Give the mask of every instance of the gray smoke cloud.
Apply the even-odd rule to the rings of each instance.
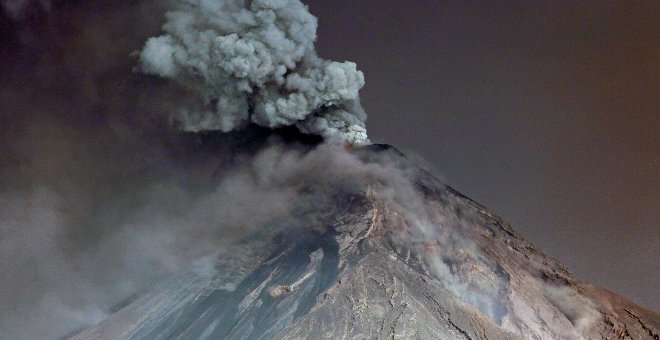
[[[318,134],[330,142],[362,143],[368,141],[358,94],[365,81],[354,63],[323,60],[315,54],[316,20],[299,1],[178,1],[173,3],[152,1],[94,1],[60,11],[56,3],[5,0],[2,7],[16,19],[29,5],[50,4],[48,27],[36,29],[9,52],[10,60],[0,66],[0,131],[0,338],[41,339],[62,337],[107,318],[117,306],[175,276],[218,276],[216,261],[235,263],[236,271],[245,270],[259,251],[237,247],[236,243],[250,233],[271,231],[292,216],[322,221],[329,192],[358,190],[368,180],[380,184],[377,196],[401,212],[414,232],[400,241],[435,248],[428,262],[448,290],[489,315],[499,317],[498,302],[487,293],[501,284],[469,286],[442,258],[467,256],[478,263],[489,260],[457,231],[469,228],[419,194],[413,182],[417,171],[386,157],[377,162],[365,162],[340,145],[322,145],[311,149],[273,140],[253,152],[232,144],[235,133],[210,149],[198,136],[184,136],[167,128],[160,113],[176,106],[173,118],[186,131],[236,131],[252,124],[269,128],[294,126],[304,133]],[[162,35],[156,37],[162,12],[167,12]],[[141,73],[130,72],[137,59]],[[232,286],[228,279],[220,284]],[[132,51],[141,51],[132,59]]]
[[[117,161],[116,155],[98,156],[96,150],[82,150],[95,143],[79,136],[67,137],[51,149],[62,160],[64,168],[75,169],[71,177],[61,173],[51,163],[28,166],[30,181],[28,187],[0,191],[0,288],[0,327],[4,336],[13,339],[44,339],[61,337],[106,319],[116,306],[177,277],[198,278],[224,277],[217,284],[230,288],[236,273],[217,272],[218,265],[233,261],[240,264],[232,266],[237,273],[264,260],[253,258],[258,251],[236,245],[241,239],[256,233],[276,234],[300,218],[316,228],[324,228],[323,220],[332,207],[331,195],[336,192],[359,190],[366,177],[385,184],[392,190],[406,182],[397,170],[374,163],[365,163],[340,145],[322,145],[312,150],[274,142],[254,154],[248,152],[235,155],[210,156],[208,161],[183,163],[164,157],[148,162],[136,161],[143,170],[108,174],[88,163],[93,159],[102,163]],[[70,137],[82,144],[70,160],[66,151],[57,149],[71,142]],[[108,177],[107,182],[98,183],[93,177],[122,176],[121,182]],[[45,174],[39,170],[45,167],[58,173]],[[50,180],[65,182],[61,186]]]
[[[343,141],[355,144],[368,142],[365,126],[366,115],[359,103],[359,90],[364,86],[364,77],[353,62],[335,62],[318,57],[314,48],[316,38],[317,20],[299,0],[257,0],[251,1],[221,0],[203,1],[177,1],[173,10],[168,11],[163,29],[166,34],[148,39],[139,56],[141,72],[173,80],[188,89],[196,98],[185,105],[180,105],[173,117],[185,131],[220,131],[227,132],[240,129],[250,123],[270,128],[295,125],[302,132],[321,135],[328,141]]]

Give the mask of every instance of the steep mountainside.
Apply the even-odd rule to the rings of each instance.
[[[642,308],[610,292],[579,281],[561,265],[528,243],[501,219],[410,163],[395,149],[380,144],[353,150],[367,164],[395,163],[404,168],[407,181],[397,187],[367,176],[352,184],[323,192],[324,199],[300,207],[294,217],[272,223],[224,252],[217,264],[218,275],[208,278],[185,278],[165,283],[119,308],[107,321],[74,335],[73,339],[207,339],[313,338],[360,339],[364,338],[481,339],[660,339],[660,315]],[[301,193],[301,201],[310,198]]]

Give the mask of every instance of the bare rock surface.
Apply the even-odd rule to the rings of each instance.
[[[270,228],[238,245],[238,249],[251,249],[256,241],[261,252],[238,270],[235,261],[229,264],[219,260],[216,279],[179,278],[141,296],[98,325],[77,333],[73,339],[302,339],[652,339],[660,337],[660,315],[640,307],[613,293],[579,281],[560,264],[528,243],[505,222],[481,206],[446,186],[424,171],[416,169],[411,179],[415,193],[422,197],[424,218],[417,218],[379,193],[379,184],[365,179],[364,185],[349,193],[329,193],[330,200],[317,208],[325,210],[323,217],[312,222],[306,218],[284,221],[286,228]],[[401,154],[391,147],[375,145],[356,151],[367,161],[378,162],[380,155],[407,163]]]

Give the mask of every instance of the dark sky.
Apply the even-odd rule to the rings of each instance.
[[[325,58],[355,61],[366,76],[366,85],[360,96],[369,116],[367,125],[372,141],[389,143],[403,150],[421,155],[454,187],[504,217],[528,239],[571,269],[580,278],[620,293],[649,308],[660,310],[660,179],[657,160],[660,154],[659,82],[660,78],[660,6],[658,2],[608,2],[548,4],[541,2],[511,2],[506,5],[486,5],[482,2],[350,0],[320,1],[307,1],[313,14],[319,17],[319,54]]]

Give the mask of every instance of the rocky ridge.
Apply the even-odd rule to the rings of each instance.
[[[353,339],[373,338],[470,339],[660,339],[660,315],[640,307],[613,293],[579,281],[557,261],[545,255],[514,231],[512,227],[480,205],[445,185],[426,172],[411,165],[402,154],[388,146],[375,145],[354,150],[366,162],[399,162],[412,169],[411,186],[423,205],[418,216],[403,208],[400,201],[383,194],[382,183],[365,178],[359,186],[349,191],[327,193],[329,199],[322,207],[324,214],[311,219],[304,212],[290,220],[272,222],[287,226],[267,228],[236,245],[238,257],[219,259],[217,278],[186,278],[168,283],[136,299],[97,326],[79,332],[72,339],[122,338],[127,339],[275,339],[322,338]]]

